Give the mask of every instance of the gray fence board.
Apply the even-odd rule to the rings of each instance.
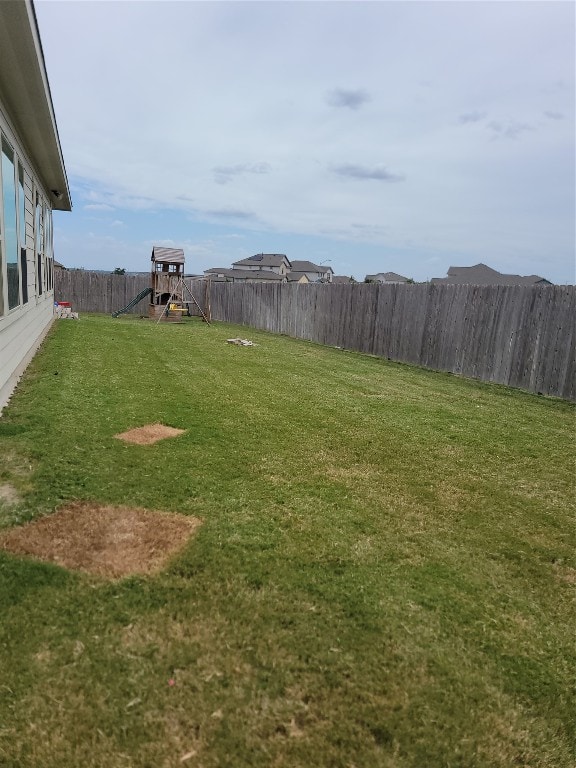
[[[124,307],[143,290],[150,285],[150,277],[146,275],[116,275],[79,270],[54,270],[54,293],[56,301],[68,301],[72,302],[74,310],[81,312],[97,312],[109,314]],[[148,299],[145,299],[129,311],[132,315],[148,314]]]

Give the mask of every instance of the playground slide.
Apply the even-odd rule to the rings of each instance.
[[[139,302],[148,295],[152,293],[152,288],[148,287],[142,291],[127,305],[123,308],[112,313],[112,317],[116,318],[120,315],[126,313],[131,309]]]

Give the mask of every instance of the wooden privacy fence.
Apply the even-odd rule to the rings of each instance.
[[[93,312],[109,314],[124,307],[143,290],[150,286],[150,275],[118,275],[78,270],[54,270],[54,293],[56,301],[71,301],[74,311],[83,312]],[[148,310],[148,297],[130,310],[130,314],[146,315]]]
[[[575,327],[576,291],[575,286],[544,286],[540,287],[413,284],[378,285],[370,284],[341,285],[247,284],[214,283],[211,288],[211,306],[214,319],[248,326],[422,366],[576,401]]]
[[[576,286],[549,286],[535,287],[416,284],[402,285],[355,284],[351,285],[228,283],[212,282],[210,286],[212,319],[243,325],[413,364],[576,401],[575,327],[576,309]],[[124,307],[151,282],[148,275],[117,275],[71,270],[55,272],[55,299],[72,301],[74,311],[109,313]],[[131,310],[132,314],[147,314],[147,303],[146,298]],[[192,288],[197,293],[205,294],[202,289]]]
[[[151,286],[150,274],[126,275],[119,275],[81,270],[54,270],[54,292],[56,301],[71,301],[74,311],[102,313],[110,314],[125,307],[142,291]],[[205,300],[204,280],[199,287],[197,281],[186,278],[185,283],[191,289],[202,307]],[[147,315],[150,298],[146,297],[126,313],[135,315]],[[199,310],[191,304],[189,312],[193,315],[200,315]]]

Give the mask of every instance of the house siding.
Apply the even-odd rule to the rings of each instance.
[[[0,316],[0,411],[6,404],[17,382],[43,339],[53,320],[54,293],[49,278],[51,272],[52,242],[47,243],[46,251],[43,255],[42,272],[42,292],[39,294],[37,263],[39,255],[36,251],[35,197],[37,192],[45,207],[45,225],[50,233],[52,211],[47,190],[43,186],[35,170],[33,163],[23,147],[9,117],[7,107],[0,102],[0,130],[15,153],[15,162],[22,164],[24,187],[24,245],[26,252],[26,278],[27,300],[8,311],[7,290],[6,255],[2,249],[0,264],[2,271],[0,284],[4,293],[3,312]],[[3,210],[2,191],[0,186],[0,218]],[[4,249],[4,241],[0,239],[0,248]],[[21,300],[25,293],[22,285]]]
[[[53,319],[53,301],[45,301],[34,306],[33,310],[22,312],[6,327],[5,318],[0,321],[0,359],[1,363],[0,384],[0,408],[5,406],[16,385],[41,343],[49,329]]]
[[[330,273],[320,272],[305,271],[304,273],[310,282],[317,282],[321,280],[325,280],[330,283],[331,281]]]

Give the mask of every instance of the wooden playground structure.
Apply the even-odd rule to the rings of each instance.
[[[182,249],[161,247],[155,246],[152,251],[151,284],[151,296],[149,308],[149,317],[160,322],[180,322],[184,313],[189,316],[193,313],[190,308],[196,308],[200,313],[204,321],[209,323],[209,281],[204,279],[200,280],[204,285],[204,303],[208,316],[193,292],[191,286],[187,285],[184,279],[184,253]]]
[[[204,277],[185,277],[184,272],[185,257],[182,249],[153,246],[150,286],[142,291],[126,306],[112,313],[113,318],[129,311],[144,298],[149,296],[148,317],[158,322],[181,322],[184,315],[189,316],[200,315],[205,323],[210,323],[210,281]]]

